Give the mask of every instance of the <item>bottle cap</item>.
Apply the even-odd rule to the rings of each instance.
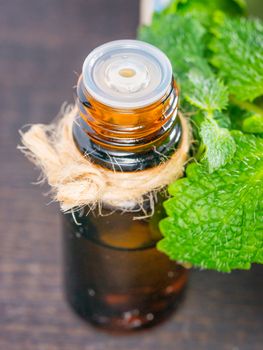
[[[116,108],[140,108],[152,104],[163,97],[170,87],[172,78],[172,69],[170,61],[162,51],[152,45],[141,41],[133,40],[117,40],[102,45],[94,49],[85,59],[82,70],[84,86],[89,94],[98,101],[108,106]]]

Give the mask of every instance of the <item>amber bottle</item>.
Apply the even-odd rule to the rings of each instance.
[[[165,214],[161,204],[166,195],[162,190],[155,205],[154,215],[151,215],[152,206],[146,195],[143,208],[130,201],[113,207],[105,204],[92,208],[88,206],[74,215],[68,214],[64,215],[65,282],[67,298],[76,312],[91,323],[109,330],[125,331],[144,328],[158,323],[172,313],[180,298],[187,279],[186,270],[155,248],[156,244],[161,237],[157,224]],[[77,100],[79,115],[73,127],[73,134],[76,145],[83,156],[87,156],[100,167],[106,167],[111,171],[136,172],[154,167],[169,157],[180,143],[182,131],[180,121],[177,115],[178,91],[172,76],[171,63],[162,52],[151,45],[136,40],[121,40],[105,44],[92,51],[85,60],[82,72],[77,85]],[[135,219],[143,215],[145,219]],[[122,207],[127,207],[127,212]]]

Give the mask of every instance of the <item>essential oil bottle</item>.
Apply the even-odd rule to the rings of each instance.
[[[111,205],[107,203],[85,207],[73,215],[63,214],[64,231],[65,281],[67,298],[75,311],[90,323],[109,330],[124,331],[139,329],[157,324],[171,314],[179,301],[187,279],[187,271],[156,249],[156,243],[162,238],[157,225],[164,214],[162,203],[166,194],[162,191],[155,198],[154,215],[151,197],[146,194],[141,206],[131,200]],[[75,143],[80,152],[99,167],[103,167],[113,172],[128,172],[132,174],[156,167],[170,157],[181,142],[182,128],[177,112],[178,104],[178,90],[172,75],[172,69],[169,60],[160,50],[149,44],[134,40],[119,40],[102,45],[91,52],[86,58],[77,86],[77,101],[79,112],[72,130]]]

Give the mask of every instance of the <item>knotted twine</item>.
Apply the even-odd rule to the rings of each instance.
[[[101,206],[102,203],[129,211],[128,203],[138,204],[141,208],[146,195],[154,204],[154,198],[156,198],[156,193],[173,181],[182,176],[187,159],[190,143],[190,129],[187,120],[179,113],[183,130],[180,144],[171,157],[159,165],[149,169],[130,172],[113,171],[102,167],[93,163],[88,154],[82,155],[74,143],[72,132],[72,126],[75,121],[78,114],[78,110],[76,106],[67,106],[57,120],[49,125],[39,124],[32,125],[27,132],[21,132],[22,146],[18,147],[27,157],[31,161],[42,170],[42,181],[47,181],[51,188],[51,193],[54,200],[59,202],[62,212],[75,211],[88,205],[93,208],[97,205]]]

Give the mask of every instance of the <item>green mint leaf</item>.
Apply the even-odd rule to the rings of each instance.
[[[218,25],[214,30],[215,35],[208,47],[214,52],[210,62],[218,69],[218,74],[225,82],[228,87],[230,93],[234,95],[238,99],[242,101],[249,100],[253,100],[257,97],[263,95],[263,26],[261,21],[243,18],[232,19],[224,16],[217,16]]]
[[[200,74],[193,71],[188,74],[189,83],[188,84],[188,88],[185,93],[185,97],[188,101],[188,102],[202,110],[212,114],[216,110],[220,111],[225,108],[228,102],[228,93],[227,89],[221,81],[217,79],[212,75],[207,78]]]
[[[236,145],[234,140],[228,129],[221,128],[212,120],[205,120],[201,125],[200,134],[204,145],[206,146],[205,159],[207,159],[208,167],[210,173],[223,166],[230,161],[233,157],[235,153],[236,149]]]
[[[159,224],[164,237],[158,244],[158,249],[167,254],[172,259],[182,262],[187,262],[199,267],[228,272],[234,269],[249,269],[252,263],[263,263],[263,207],[262,203],[263,195],[262,179],[263,175],[263,140],[253,135],[245,135],[238,131],[231,131],[237,145],[235,156],[232,161],[212,174],[208,174],[204,165],[192,163],[186,169],[187,178],[180,179],[169,186],[169,192],[173,197],[164,202],[164,206],[169,217],[164,219]]]
[[[205,150],[204,159],[207,161],[209,172],[212,172],[225,164],[231,160],[235,152],[235,142],[230,133],[226,128],[221,128],[217,122],[222,123],[223,117],[221,112],[221,118],[218,118],[220,111],[226,107],[228,100],[228,93],[226,88],[222,82],[211,75],[209,78],[205,78],[201,75],[191,71],[188,76],[189,80],[188,87],[185,94],[185,98],[189,103],[203,111],[203,117],[199,125],[200,130],[199,131],[202,143],[205,147],[200,148]]]

